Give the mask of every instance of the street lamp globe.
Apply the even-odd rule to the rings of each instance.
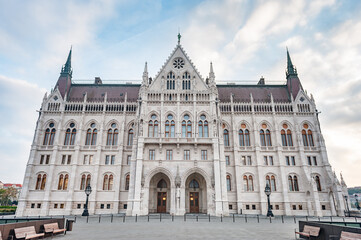
[[[86,195],[90,195],[92,191],[91,187],[89,184],[85,189],[85,191]]]
[[[265,193],[268,197],[269,195],[270,197],[271,191],[269,184],[267,182],[265,189]]]

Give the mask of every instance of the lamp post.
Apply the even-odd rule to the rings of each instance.
[[[273,213],[272,212],[270,202],[270,198],[271,190],[269,185],[267,182],[265,189],[265,194],[267,195],[268,205],[267,217],[274,217]]]
[[[359,210],[361,209],[361,208],[358,201],[358,195],[356,194],[354,194],[356,202],[355,201],[355,205],[358,211]]]
[[[92,190],[90,185],[87,185],[86,189],[85,187],[85,193],[87,197],[86,198],[86,202],[84,208],[84,212],[83,210],[82,216],[89,216],[88,207],[88,198],[92,191]]]
[[[347,213],[348,217],[350,217],[350,213],[348,203],[348,196],[346,195],[343,197],[345,198],[347,210],[348,214]]]

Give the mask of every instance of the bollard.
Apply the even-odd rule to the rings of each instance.
[[[184,221],[186,221],[186,214],[184,214]]]
[[[198,222],[198,214],[196,217],[196,221]]]
[[[111,214],[111,224],[113,221],[113,214]]]
[[[282,221],[283,224],[284,222],[284,217],[285,216],[281,215]]]
[[[162,219],[162,214],[160,212],[160,223]]]
[[[101,215],[99,215],[99,224],[101,221]]]
[[[174,213],[172,216],[172,222],[174,222]]]
[[[355,217],[355,222],[357,222],[357,217]]]
[[[259,224],[259,215],[257,213],[257,221]]]
[[[221,214],[221,222],[223,222],[223,214]]]
[[[210,214],[208,214],[208,215],[209,223],[211,219],[210,218]]]
[[[330,218],[332,224],[333,219],[331,215]]]
[[[123,222],[125,222],[125,215],[123,215]]]
[[[148,215],[148,223],[149,221],[149,213]]]
[[[88,222],[89,216],[87,216],[87,224]]]
[[[269,217],[270,223],[272,223],[272,220],[271,216]]]
[[[343,217],[343,222],[345,222],[345,217]]]
[[[247,224],[247,214],[245,214],[245,221]]]
[[[320,217],[318,217],[318,221],[320,221]]]
[[[136,213],[135,222],[137,222],[137,215]]]
[[[233,222],[235,222],[235,217],[233,213]]]
[[[74,222],[76,223],[76,216],[75,214]]]
[[[308,216],[306,216],[306,221],[308,221]],[[332,216],[331,218],[331,223],[332,221]]]
[[[294,215],[294,223],[296,223],[296,219]]]

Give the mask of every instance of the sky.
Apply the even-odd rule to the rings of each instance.
[[[141,80],[146,60],[150,76],[154,77],[177,44],[178,30],[182,35],[181,44],[203,77],[209,74],[209,63],[212,61],[217,81],[256,82],[263,75],[267,83],[285,82],[286,52],[287,46],[304,88],[314,96],[320,115],[321,127],[326,143],[329,161],[338,176],[341,171],[348,186],[361,186],[361,155],[358,151],[361,145],[361,84],[361,0],[279,0],[275,1],[255,0],[143,0],[52,1],[44,0],[23,1],[17,0],[0,0],[0,126],[0,181],[22,183],[30,151],[39,110],[43,96],[54,87],[71,46],[73,47],[72,63],[74,80],[91,80],[98,76],[105,80]]]

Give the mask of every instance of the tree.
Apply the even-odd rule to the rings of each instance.
[[[17,197],[17,190],[15,188],[11,187],[10,187],[6,189],[0,189],[0,205],[4,206],[5,205],[10,205],[12,201],[16,199]]]

